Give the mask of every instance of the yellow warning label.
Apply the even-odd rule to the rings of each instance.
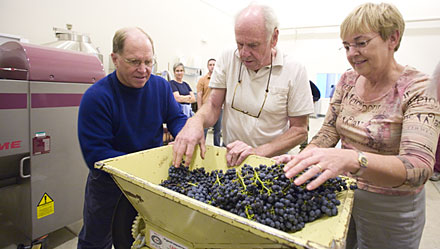
[[[44,193],[43,197],[42,197],[37,206],[37,219],[39,219],[54,213],[54,200],[46,193]]]

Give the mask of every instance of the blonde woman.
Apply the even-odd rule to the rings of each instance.
[[[314,189],[330,178],[343,174],[347,174],[357,179],[358,188],[355,192],[352,218],[346,247],[371,248],[418,248],[425,223],[425,196],[424,185],[433,172],[437,142],[439,136],[440,108],[436,98],[429,95],[430,78],[425,74],[412,67],[399,64],[393,56],[398,49],[403,35],[405,24],[401,14],[393,5],[384,3],[378,4],[366,3],[357,8],[347,16],[340,27],[342,43],[346,51],[346,56],[353,69],[344,73],[337,85],[322,127],[303,152],[296,156],[282,156],[278,158],[280,163],[289,160],[284,169],[288,178],[293,178],[305,169],[305,173],[295,178],[295,184],[300,185],[319,173],[318,178],[307,184],[307,189]],[[342,149],[333,148],[340,139],[342,143]]]

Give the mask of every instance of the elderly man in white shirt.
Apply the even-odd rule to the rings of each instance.
[[[276,47],[279,33],[277,17],[269,6],[251,4],[238,14],[235,21],[235,33],[237,48],[225,51],[217,61],[209,86],[212,88],[208,102],[189,120],[176,138],[173,148],[173,163],[177,168],[185,155],[185,164],[189,166],[196,144],[201,145],[201,154],[204,158],[205,146],[203,128],[212,126],[216,121],[224,103],[224,109],[222,125],[223,140],[227,148],[227,162],[229,166],[239,165],[246,157],[252,154],[266,157],[270,157],[285,153],[307,139],[307,133],[308,115],[314,113],[313,100],[308,78],[304,66],[294,60]]]

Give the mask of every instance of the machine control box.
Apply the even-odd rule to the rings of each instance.
[[[33,147],[33,155],[46,154],[50,152],[50,136],[49,136],[44,133],[37,133],[35,137],[34,136],[32,141]]]

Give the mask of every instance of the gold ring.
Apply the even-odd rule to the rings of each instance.
[[[320,164],[315,164],[315,167],[316,165],[319,169],[321,173],[323,171],[323,169]]]

